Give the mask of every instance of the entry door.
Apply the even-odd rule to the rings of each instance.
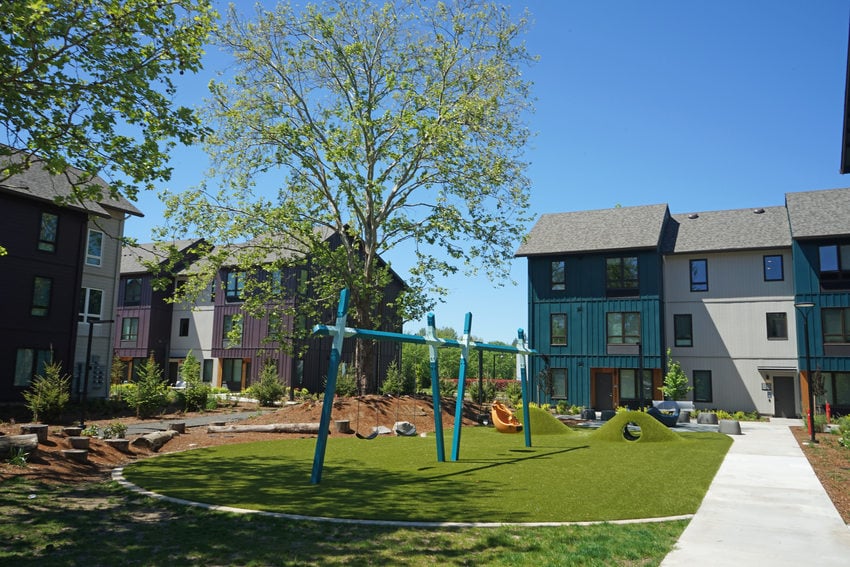
[[[797,416],[795,405],[795,398],[793,378],[786,376],[773,376],[773,382],[774,408],[776,417],[791,418]]]
[[[609,372],[597,372],[595,375],[595,392],[594,409],[601,410],[613,410],[613,374]]]

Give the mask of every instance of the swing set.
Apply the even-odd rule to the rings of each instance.
[[[311,484],[320,484],[330,426],[332,409],[344,340],[351,337],[383,341],[423,344],[428,345],[437,457],[437,462],[444,462],[445,458],[438,371],[438,347],[460,348],[457,395],[451,456],[451,461],[457,461],[459,457],[467,361],[470,349],[511,353],[516,355],[521,385],[525,446],[531,448],[531,433],[528,405],[526,357],[536,352],[528,348],[522,328],[518,330],[517,346],[478,343],[470,340],[472,313],[466,313],[462,340],[442,339],[436,337],[435,317],[432,313],[428,313],[426,330],[424,336],[346,327],[349,298],[349,289],[341,290],[335,326],[316,325],[313,330],[314,335],[332,336],[333,340],[330,353],[327,380],[311,476]],[[371,439],[378,435],[374,430],[369,436],[357,435],[360,439]]]

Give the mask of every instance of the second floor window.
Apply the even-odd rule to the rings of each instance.
[[[33,283],[33,294],[31,306],[31,315],[38,317],[46,317],[49,313],[52,289],[52,279],[47,277],[35,276]]]
[[[567,345],[567,318],[566,314],[560,313],[550,314],[550,344],[563,346]]]
[[[692,314],[674,314],[674,336],[675,346],[680,347],[693,347],[693,337]]]
[[[102,262],[103,248],[103,241],[104,235],[102,232],[91,229],[88,232],[88,238],[86,258],[86,264],[92,266],[101,266]]]
[[[237,271],[227,271],[225,278],[225,299],[229,302],[240,301],[242,298],[242,292],[244,285],[244,272]]]
[[[850,289],[850,244],[832,244],[819,246],[819,274],[822,287],[829,289]]]
[[[846,308],[826,308],[822,310],[823,336],[825,343],[850,343],[850,307]]]
[[[565,262],[562,260],[551,262],[551,290],[556,291],[564,291],[566,288],[566,283]]]
[[[78,320],[82,322],[86,322],[90,320],[97,321],[101,319],[103,298],[103,291],[98,289],[86,288],[82,288],[80,299],[79,315]]]
[[[615,257],[606,259],[606,286],[609,293],[614,292],[635,292],[639,289],[638,261],[638,257]]]
[[[222,339],[224,348],[229,348],[241,345],[242,327],[241,319],[236,315],[223,315]]]
[[[55,252],[58,235],[58,223],[59,219],[57,215],[45,212],[41,214],[40,222],[39,239],[37,248],[42,251],[49,252]]]
[[[690,261],[690,291],[695,292],[708,291],[707,259],[695,259]]]
[[[136,341],[138,337],[138,331],[139,317],[123,317],[122,322],[121,341]]]
[[[636,344],[640,342],[641,317],[639,312],[613,312],[607,314],[607,344]]]
[[[780,281],[784,280],[783,259],[782,255],[767,255],[763,257],[763,267],[764,281]]]

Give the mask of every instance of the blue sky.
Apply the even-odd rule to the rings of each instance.
[[[785,193],[850,186],[850,179],[839,174],[850,6],[845,0],[695,0],[691,1],[629,0],[542,0],[510,3],[515,11],[527,6],[534,21],[525,39],[530,52],[540,55],[540,61],[526,72],[535,85],[536,111],[528,121],[535,134],[527,150],[532,183],[531,206],[534,214],[660,203],[668,203],[673,213],[782,205]],[[511,272],[517,286],[494,287],[486,278],[455,277],[442,282],[451,292],[435,310],[437,325],[462,329],[465,312],[473,312],[472,334],[487,340],[511,341],[527,323],[526,259],[515,259]],[[175,190],[196,185],[202,178],[206,160],[199,150],[183,149],[173,154],[174,176],[165,187]],[[203,75],[184,79],[180,102],[191,105],[200,104],[206,95],[207,80],[227,62],[220,53],[210,52]],[[162,207],[155,194],[143,194],[137,203],[147,217],[127,221],[127,235],[149,241],[151,227],[160,223]],[[404,278],[404,253],[387,257]],[[411,321],[404,330],[416,333],[425,321]]]

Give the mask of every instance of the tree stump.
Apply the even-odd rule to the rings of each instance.
[[[14,450],[22,450],[26,453],[30,453],[36,450],[38,446],[38,436],[34,434],[14,435],[4,435],[0,436],[0,456],[6,456],[11,455]]]
[[[105,439],[104,442],[108,445],[120,451],[125,453],[129,451],[129,440],[124,438],[116,439],[115,437],[111,439]]]
[[[348,434],[352,432],[350,425],[350,420],[335,420],[335,428],[338,433]]]
[[[83,428],[78,426],[69,426],[63,428],[63,432],[65,435],[70,437],[75,436],[80,436],[82,432]]]
[[[84,449],[66,449],[61,451],[62,454],[66,459],[74,461],[83,463],[88,461],[88,450]]]
[[[143,435],[132,441],[133,446],[144,446],[153,451],[157,451],[166,443],[174,437],[180,434],[174,430],[169,430],[167,431],[159,431]]]
[[[90,445],[90,437],[86,436],[72,436],[67,438],[68,442],[73,449],[89,449]]]
[[[48,435],[48,425],[44,424],[25,424],[21,426],[21,434],[37,434],[38,443],[46,443]]]
[[[185,434],[186,423],[181,421],[182,422],[172,422],[168,424],[168,429],[175,431],[181,434]]]

